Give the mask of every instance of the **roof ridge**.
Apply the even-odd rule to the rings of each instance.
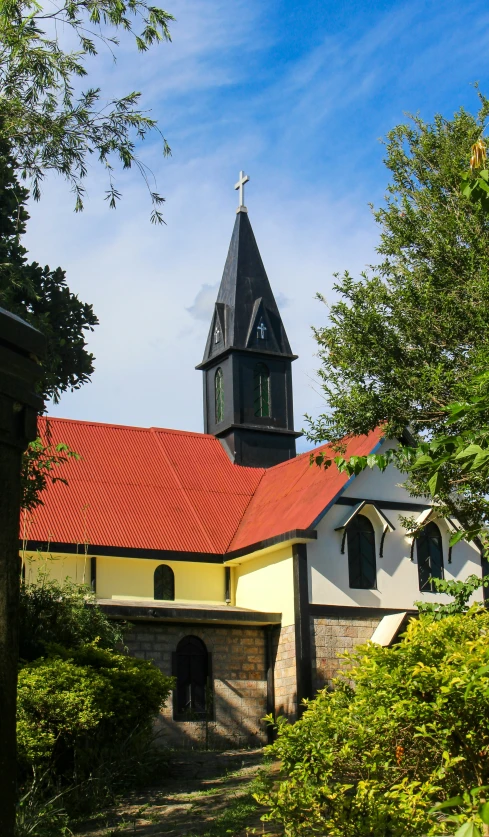
[[[176,469],[157,435],[156,431],[152,428],[150,431],[154,437],[157,444],[168,464],[173,474],[176,481],[180,488],[185,499],[198,526],[210,548],[211,553],[215,552],[215,549],[210,537],[201,522],[200,517],[187,492],[183,485]]]
[[[88,426],[92,426],[109,427],[118,429],[131,430],[146,432],[154,431],[173,434],[197,436],[201,438],[216,439],[212,435],[197,431],[189,431],[170,428],[150,426],[144,426],[124,424],[69,418],[65,418],[46,414],[42,414],[38,418],[46,422],[56,422]]]

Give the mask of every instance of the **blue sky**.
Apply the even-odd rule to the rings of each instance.
[[[124,201],[113,213],[102,200],[107,181],[94,163],[87,182],[88,197],[83,215],[74,215],[72,197],[62,180],[48,178],[41,203],[32,206],[27,242],[32,259],[66,269],[69,286],[84,300],[93,303],[101,323],[88,342],[97,359],[93,381],[48,410],[58,416],[137,425],[202,430],[202,383],[194,367],[200,360],[235,218],[236,194],[233,189],[240,168],[250,174],[246,200],[255,234],[294,350],[300,357],[293,366],[296,427],[303,427],[303,413],[319,414],[323,404],[315,372],[318,365],[310,326],[326,322],[327,309],[313,298],[318,290],[332,301],[333,273],[347,269],[355,275],[374,260],[378,235],[368,204],[381,202],[388,178],[380,138],[411,111],[430,121],[437,111],[449,116],[461,106],[476,110],[475,80],[489,94],[489,10],[484,2],[317,2],[313,0],[165,0],[164,7],[178,18],[172,29],[173,40],[141,56],[124,40],[116,66],[105,53],[88,65],[90,84],[100,84],[107,98],[137,89],[143,91],[143,104],[157,117],[174,155],[165,161],[155,140],[143,144],[140,157],[150,166],[165,199],[166,227],[150,226],[150,205],[142,182],[135,172],[118,178]]]

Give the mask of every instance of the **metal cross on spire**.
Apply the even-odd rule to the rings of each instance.
[[[239,200],[238,211],[247,211],[246,207],[244,204],[244,186],[250,179],[248,175],[246,175],[241,170],[238,182],[235,185],[235,190],[239,190]]]

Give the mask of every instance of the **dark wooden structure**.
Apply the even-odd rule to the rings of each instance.
[[[16,781],[16,698],[18,655],[18,605],[20,574],[19,551],[19,529],[21,490],[21,457],[30,440],[35,439],[37,413],[43,406],[43,400],[35,391],[40,372],[39,361],[44,353],[45,345],[44,336],[20,318],[0,308],[0,568],[0,834],[4,837],[13,837],[15,825]]]

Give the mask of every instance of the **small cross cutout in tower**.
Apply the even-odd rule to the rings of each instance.
[[[239,190],[239,200],[238,211],[242,210],[247,211],[246,207],[244,204],[244,186],[250,179],[248,175],[246,175],[241,170],[238,182],[235,185],[235,190]]]
[[[215,344],[219,343],[221,338],[221,333],[220,328],[218,324],[216,324],[214,332],[214,340]]]
[[[263,339],[265,339],[267,328],[262,319],[257,329],[257,334],[258,338]]]

